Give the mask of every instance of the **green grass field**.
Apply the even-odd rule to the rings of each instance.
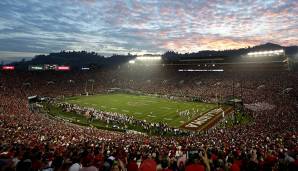
[[[188,121],[195,117],[200,115],[216,107],[216,104],[193,102],[188,102],[172,100],[157,97],[149,96],[144,96],[124,94],[103,94],[101,95],[85,96],[81,96],[66,98],[65,101],[69,103],[75,104],[86,107],[90,107],[104,111],[111,112],[115,112],[132,116],[137,119],[144,120],[151,122],[163,122],[173,127],[180,127],[183,123]],[[176,110],[181,111],[189,110],[193,111],[194,110],[199,112],[192,112],[191,118],[179,116]]]

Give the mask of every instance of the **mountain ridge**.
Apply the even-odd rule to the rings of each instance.
[[[30,65],[45,64],[49,64],[68,65],[74,68],[78,68],[84,66],[91,66],[104,67],[114,65],[116,65],[127,62],[133,59],[137,56],[129,54],[125,55],[117,55],[115,54],[110,57],[105,57],[95,52],[79,51],[61,51],[56,53],[50,53],[47,55],[38,55],[34,57],[28,61],[22,61],[10,63],[20,68],[26,68]],[[162,59],[169,61],[173,61],[181,59],[207,58],[219,57],[228,58],[236,58],[246,54],[249,52],[260,51],[273,50],[284,49],[286,55],[293,56],[298,54],[298,46],[281,46],[281,45],[268,42],[268,43],[258,45],[251,47],[237,49],[231,50],[204,50],[196,52],[188,53],[180,53],[173,51],[168,51],[162,54]],[[152,54],[147,54],[147,56],[155,56]]]

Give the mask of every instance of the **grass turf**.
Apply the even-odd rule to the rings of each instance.
[[[216,107],[218,105],[207,103],[193,102],[189,102],[173,100],[151,96],[144,96],[125,94],[100,94],[102,95],[85,96],[81,96],[66,98],[65,101],[69,103],[75,104],[86,107],[90,107],[104,111],[111,112],[115,112],[132,116],[137,119],[144,120],[151,122],[163,122],[173,127],[179,127],[185,122],[192,119],[187,117],[180,117],[177,111],[193,110],[193,109],[199,112],[193,114],[192,118],[201,115],[202,114]]]
[[[44,102],[44,106],[47,111],[47,113],[53,117],[57,117],[64,120],[65,121],[80,125],[85,126],[95,127],[101,129],[111,130],[116,131],[123,131],[122,129],[112,128],[113,125],[109,125],[104,122],[99,120],[95,120],[91,121],[86,117],[82,115],[79,115],[73,112],[66,112],[61,109],[61,108],[45,103]],[[130,129],[138,130],[141,128],[135,127],[134,127]]]

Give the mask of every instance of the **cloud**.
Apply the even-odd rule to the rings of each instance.
[[[14,0],[1,0],[0,5],[0,51],[24,52],[33,53],[48,53],[63,50],[85,50],[105,53],[140,53],[144,52],[161,53],[168,50],[184,52],[198,51],[204,49],[232,49],[256,45],[261,43],[272,42],[284,45],[297,45],[298,23],[296,16],[298,9],[298,1],[292,0],[245,1],[213,0],[205,0],[201,1],[189,0],[184,1],[174,0],[157,1],[153,0],[112,0],[56,0],[48,1],[28,0],[24,1]]]

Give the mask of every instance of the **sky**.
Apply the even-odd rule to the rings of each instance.
[[[170,50],[177,51],[183,53],[204,50],[214,50],[235,49],[270,42],[286,46],[298,45],[298,0],[182,0],[0,0],[0,60],[14,60],[19,57],[31,57],[38,54],[46,54],[52,52],[58,52],[62,50],[89,51],[94,51],[107,56],[113,54],[144,54],[149,53],[160,54]]]

